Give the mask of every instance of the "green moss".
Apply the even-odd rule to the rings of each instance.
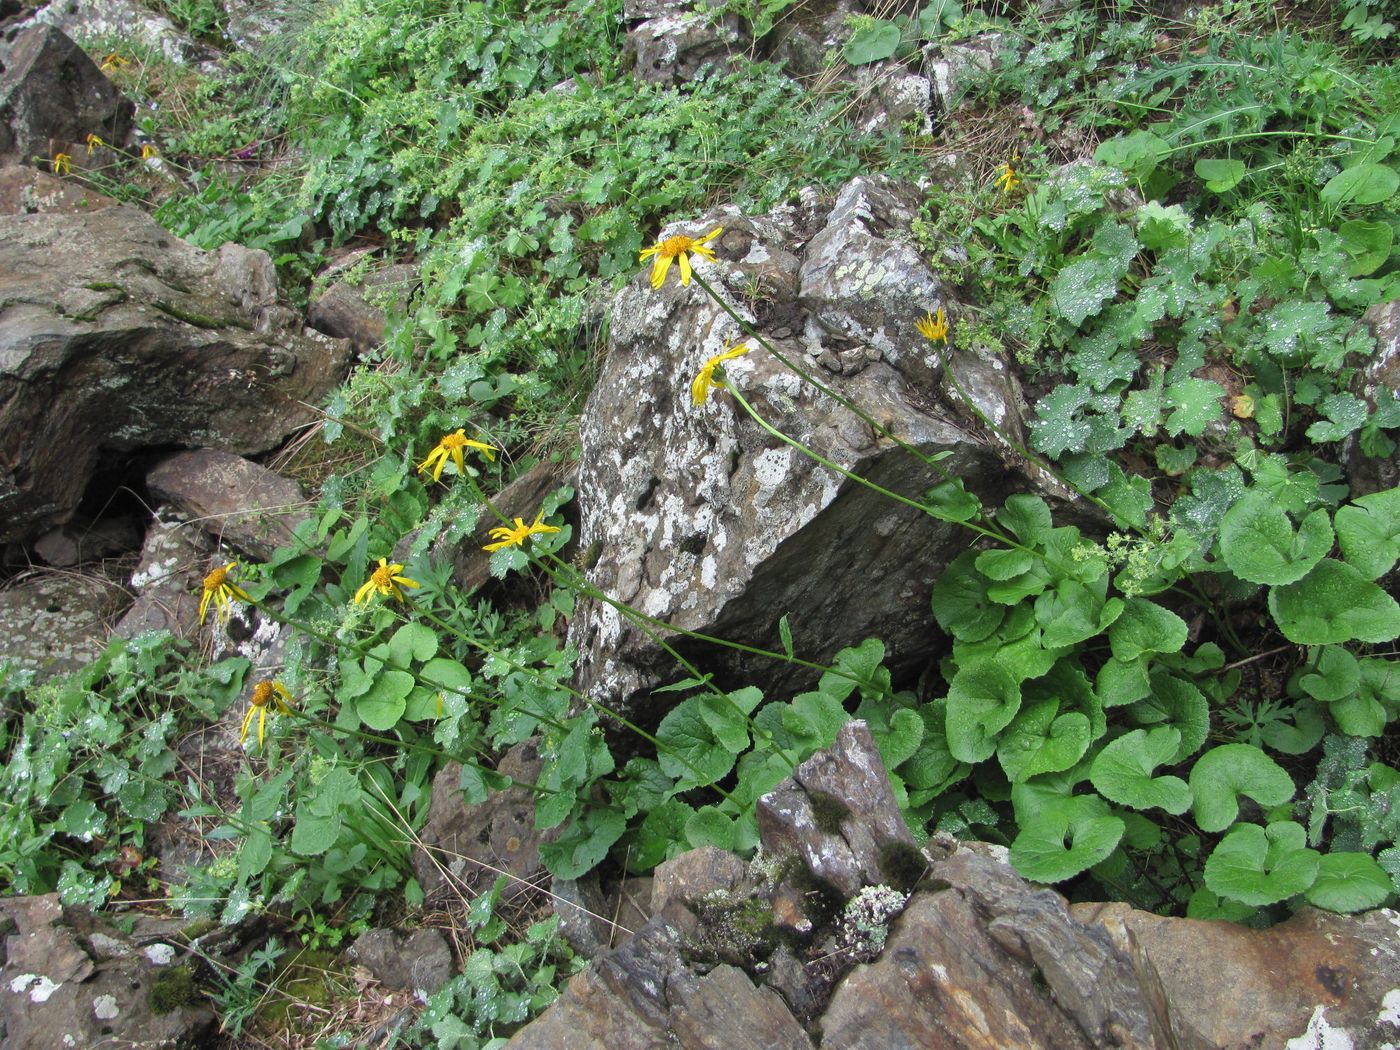
[[[337,953],[330,951],[308,950],[299,952],[282,965],[272,983],[283,995],[271,996],[259,1014],[262,1019],[276,1027],[289,1024],[295,1026],[303,1016],[300,1006],[307,1003],[318,1006],[327,1006],[335,997],[334,979],[342,972],[337,963]]]
[[[814,818],[819,829],[828,835],[840,835],[842,831],[842,823],[850,814],[848,807],[839,799],[834,796],[819,792],[808,790],[808,795],[812,803]]]
[[[152,984],[147,1000],[152,1013],[158,1016],[166,1014],[197,1002],[201,996],[190,967],[183,965],[175,965],[163,969]]]
[[[928,870],[928,861],[920,850],[906,843],[892,843],[882,849],[879,860],[880,869],[891,886],[907,893],[915,886]]]

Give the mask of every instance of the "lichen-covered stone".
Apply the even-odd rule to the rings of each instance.
[[[0,595],[0,652],[19,668],[35,671],[42,678],[73,672],[88,664],[104,650],[111,626],[130,600],[119,581],[100,575],[42,572],[11,583]]]

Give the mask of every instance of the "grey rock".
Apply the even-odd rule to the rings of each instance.
[[[966,532],[849,481],[782,443],[759,427],[722,391],[698,408],[691,403],[691,381],[705,360],[742,336],[737,326],[695,283],[683,288],[673,273],[660,291],[639,275],[614,301],[608,356],[580,422],[579,531],[589,581],[605,594],[679,628],[777,650],[777,618],[788,612],[797,653],[819,662],[873,634],[885,639],[894,671],[913,667],[930,657],[938,638],[926,596],[941,570],[967,546]],[[926,456],[950,453],[936,470],[873,433],[865,423],[760,348],[727,364],[727,374],[768,423],[832,461],[910,499],[919,497],[948,473],[991,502],[1032,483],[1007,465],[1001,450],[946,389],[938,354],[914,327],[925,312],[951,300],[903,234],[912,215],[906,194],[884,180],[857,179],[842,191],[816,237],[808,237],[806,215],[787,209],[757,220],[727,212],[661,232],[700,235],[721,224],[717,263],[695,269],[789,359],[813,372],[823,351],[861,349],[865,366],[849,376],[823,373],[823,381]],[[612,605],[580,601],[568,638],[580,651],[577,677],[585,690],[614,706],[652,704],[646,692],[676,670],[670,656]],[[982,361],[953,347],[946,354],[972,400],[1013,435],[1019,431],[1020,398],[1011,371],[999,360]],[[675,637],[676,648],[725,680],[756,684],[771,694],[806,681],[792,668]]]
[[[81,915],[67,916],[56,895],[0,899],[0,934],[3,938],[0,971],[0,1041],[9,1050],[53,1050],[65,1047],[127,1046],[182,1048],[205,1046],[214,1033],[215,1019],[211,1008],[189,981],[189,971],[170,944],[140,948],[114,929]]]
[[[15,215],[42,212],[59,212],[84,213],[117,206],[118,202],[73,179],[53,175],[31,166],[15,163],[0,167],[0,215]]]
[[[0,594],[0,655],[14,661],[19,668],[35,671],[41,679],[72,672],[88,664],[104,650],[111,627],[130,600],[120,583],[105,576],[43,571],[13,580]]]
[[[152,445],[204,446],[244,454],[268,450],[316,414],[310,408],[338,381],[348,360],[348,343],[302,336],[296,315],[278,302],[276,275],[269,255],[230,244],[213,253],[202,251],[172,236],[139,211],[121,206],[81,215],[51,213],[0,217],[0,463],[0,542],[66,522],[76,508],[102,449],[121,452]]]
[[[600,886],[595,872],[577,880],[552,879],[550,890],[553,908],[559,919],[559,931],[576,953],[587,958],[593,958],[626,942],[651,916],[652,878],[631,878],[615,884],[606,893]]]
[[[760,839],[766,857],[795,856],[811,879],[830,887],[845,901],[864,887],[882,884],[907,887],[923,874],[924,861],[903,819],[874,740],[864,722],[856,719],[843,725],[833,746],[811,756],[772,792],[759,799],[756,811]]]
[[[364,355],[383,343],[386,323],[386,307],[402,311],[418,282],[418,268],[410,265],[400,264],[369,272],[358,284],[337,280],[309,305],[306,322],[313,328],[333,337],[349,339],[357,355]]]
[[[770,46],[770,59],[782,64],[786,72],[793,77],[813,77],[828,69],[827,56],[840,48],[850,36],[849,22],[850,16],[865,13],[865,5],[854,0],[815,0],[792,7],[787,11],[765,40]]]
[[[1072,919],[1063,899],[1050,890],[1032,888],[1006,866],[969,853],[960,853],[934,867],[932,884],[946,888],[917,892],[895,923],[879,960],[853,970],[837,987],[821,1019],[824,1047],[841,1048],[1012,1046],[1058,1050],[1111,1046],[1172,1047],[1167,1020],[1157,1007],[1161,999],[1144,993],[1140,983],[1154,979],[1099,930]]]
[[[959,109],[968,93],[993,69],[1007,45],[1005,35],[998,33],[983,33],[956,43],[937,42],[928,44],[923,48],[923,68],[929,75],[937,104],[943,113],[953,113]]]
[[[127,516],[93,519],[81,516],[67,524],[47,532],[34,542],[34,552],[50,566],[61,568],[71,567],[87,561],[133,551],[141,546],[143,535],[142,528],[135,518]]]
[[[7,46],[0,47],[0,163],[49,166],[55,153],[67,152],[77,164],[84,155],[86,136],[94,133],[111,143],[123,143],[130,129],[133,108],[75,42],[52,26],[35,26],[19,32]]]
[[[635,75],[644,81],[668,85],[682,83],[691,79],[705,66],[725,62],[731,55],[742,52],[749,46],[750,40],[742,20],[735,15],[713,10],[687,10],[677,4],[673,9],[643,21],[628,31],[628,45],[635,55]]]
[[[857,90],[857,111],[856,124],[860,131],[868,134],[912,124],[918,134],[929,134],[932,129],[933,89],[927,78],[908,69],[901,60],[889,59],[857,67],[850,76]]]
[[[705,846],[685,852],[658,865],[655,870],[651,904],[652,912],[661,912],[672,900],[687,906],[696,905],[701,899],[717,890],[732,893],[738,893],[748,874],[747,865],[732,853],[712,846]]]
[[[168,630],[178,638],[193,638],[198,632],[198,610],[203,576],[209,564],[209,545],[196,525],[167,519],[168,515],[158,514],[148,527],[139,562],[129,581],[129,587],[137,596],[114,630],[114,634],[130,638],[151,630]]]
[[[128,42],[141,48],[155,51],[168,61],[180,65],[206,61],[212,56],[210,50],[197,44],[168,18],[136,0],[52,0],[37,11],[27,23],[36,26],[52,26],[83,42],[99,42],[109,47],[114,42]],[[123,143],[123,139],[109,139],[109,142]]]
[[[451,889],[457,890],[483,876],[488,883],[503,873],[509,878],[501,896],[507,900],[542,886],[549,878],[539,861],[539,847],[545,835],[534,827],[534,794],[528,787],[514,786],[495,793],[484,803],[466,804],[460,787],[461,765],[454,763],[445,767],[434,779],[429,815],[410,861],[424,893],[431,898]],[[542,764],[533,740],[513,746],[498,763],[497,772],[517,779],[523,784],[535,784]]]
[[[1400,298],[1387,303],[1373,305],[1363,314],[1362,323],[1368,327],[1376,343],[1376,353],[1356,363],[1357,369],[1352,381],[1352,393],[1364,400],[1369,410],[1374,412],[1383,389],[1400,397]],[[1362,453],[1356,436],[1351,436],[1343,447],[1352,498],[1391,488],[1400,483],[1400,453],[1394,452],[1387,456],[1369,457]]]
[[[452,977],[453,959],[448,943],[441,933],[432,929],[421,929],[408,933],[387,929],[375,929],[361,935],[347,953],[353,960],[366,968],[381,984],[390,989],[420,992],[431,995]]]
[[[295,546],[294,528],[307,519],[308,499],[299,484],[231,452],[202,449],[176,453],[161,460],[147,473],[147,484],[152,494],[172,505],[177,511],[217,539],[259,561],[267,560],[277,547]]]
[[[665,1047],[701,1050],[805,1050],[813,1044],[773,991],[755,986],[742,969],[722,964],[700,976],[682,961],[682,944],[697,926],[693,914],[673,904],[643,927],[626,945],[600,956],[568,984],[559,1000],[542,1015],[516,1033],[506,1045],[514,1050],[551,1050],[566,1046],[573,1050],[651,1050]]]

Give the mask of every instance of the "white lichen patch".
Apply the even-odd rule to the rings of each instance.
[[[153,965],[160,966],[168,965],[173,959],[175,955],[175,947],[163,943],[151,944],[144,949],[145,956]]]
[[[104,1021],[113,1020],[121,1014],[115,997],[109,994],[105,994],[96,997],[93,1001],[93,1014],[99,1020]]]
[[[1318,1005],[1314,1010],[1306,1030],[1303,1034],[1287,1041],[1285,1045],[1286,1050],[1355,1050],[1354,1043],[1350,1035],[1345,1029],[1332,1026],[1325,1018],[1326,1006]]]
[[[1400,1027],[1400,989],[1393,989],[1385,993],[1381,1003],[1381,1009],[1377,1016],[1377,1023]]]

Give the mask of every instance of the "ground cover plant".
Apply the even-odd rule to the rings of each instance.
[[[206,615],[216,623],[251,607],[290,633],[286,662],[273,679],[238,656],[211,663],[158,635],[118,643],[81,675],[40,685],[5,671],[0,870],[14,893],[49,892],[95,907],[163,906],[231,926],[256,913],[281,916],[289,932],[218,984],[228,1027],[255,1032],[291,939],[313,950],[425,903],[408,861],[436,771],[455,759],[467,802],[511,784],[494,767],[506,747],[537,738],[536,825],[561,831],[540,853],[554,875],[637,873],[697,844],[751,851],[756,800],[855,717],[869,722],[911,827],[1005,843],[1019,872],[1082,899],[1117,898],[1154,911],[1268,924],[1304,903],[1349,913],[1392,901],[1400,883],[1400,763],[1391,726],[1400,710],[1400,608],[1389,592],[1400,551],[1400,491],[1368,480],[1394,451],[1400,408],[1392,391],[1360,382],[1375,345],[1360,315],[1400,295],[1396,250],[1400,81],[1384,6],[1359,0],[1310,23],[1243,2],[1209,6],[1187,23],[1129,3],[1030,8],[932,3],[900,16],[857,19],[836,61],[861,65],[996,30],[1008,44],[931,146],[907,128],[863,137],[846,125],[843,93],[814,94],[761,61],[707,71],[672,89],[638,83],[627,71],[616,4],[336,0],[300,12],[295,45],[241,61],[227,78],[193,82],[139,56],[113,76],[218,119],[151,119],[152,156],[92,176],[113,192],[157,203],[161,221],[206,247],[231,239],[269,249],[294,282],[345,245],[370,245],[417,264],[422,288],[392,313],[385,345],[326,407],[317,515],[264,564],[223,563],[205,580]],[[816,684],[789,697],[722,688],[678,658],[671,711],[650,731],[575,691],[560,628],[580,598],[607,601],[568,558],[567,489],[496,529],[490,556],[500,599],[460,594],[430,550],[472,534],[502,483],[544,456],[567,456],[597,347],[600,296],[648,266],[655,282],[705,279],[711,250],[704,239],[650,242],[662,223],[724,199],[761,211],[809,183],[828,188],[861,171],[917,178],[952,151],[968,157],[969,179],[929,186],[918,242],[968,307],[927,317],[921,329],[936,347],[989,347],[1017,362],[1036,400],[1023,453],[1098,510],[1101,531],[1063,523],[1046,499],[1025,493],[988,507],[930,459],[921,512],[966,527],[968,544],[928,595],[949,652],[920,683],[893,682],[875,637],[816,667],[785,641],[768,659],[808,665]],[[484,1045],[540,1011],[579,964],[549,920],[503,912],[498,885],[469,906],[467,967],[432,1002],[406,1041],[448,1047]],[[233,709],[247,750],[229,810],[178,768],[177,733]],[[161,885],[147,851],[151,827],[172,818],[199,826],[213,856],[181,885]],[[728,398],[774,435],[719,356],[694,377],[693,399]],[[800,4],[736,5],[762,29]],[[777,352],[754,331],[728,353]],[[287,156],[258,179],[238,163]],[[642,629],[661,626],[615,602]]]

